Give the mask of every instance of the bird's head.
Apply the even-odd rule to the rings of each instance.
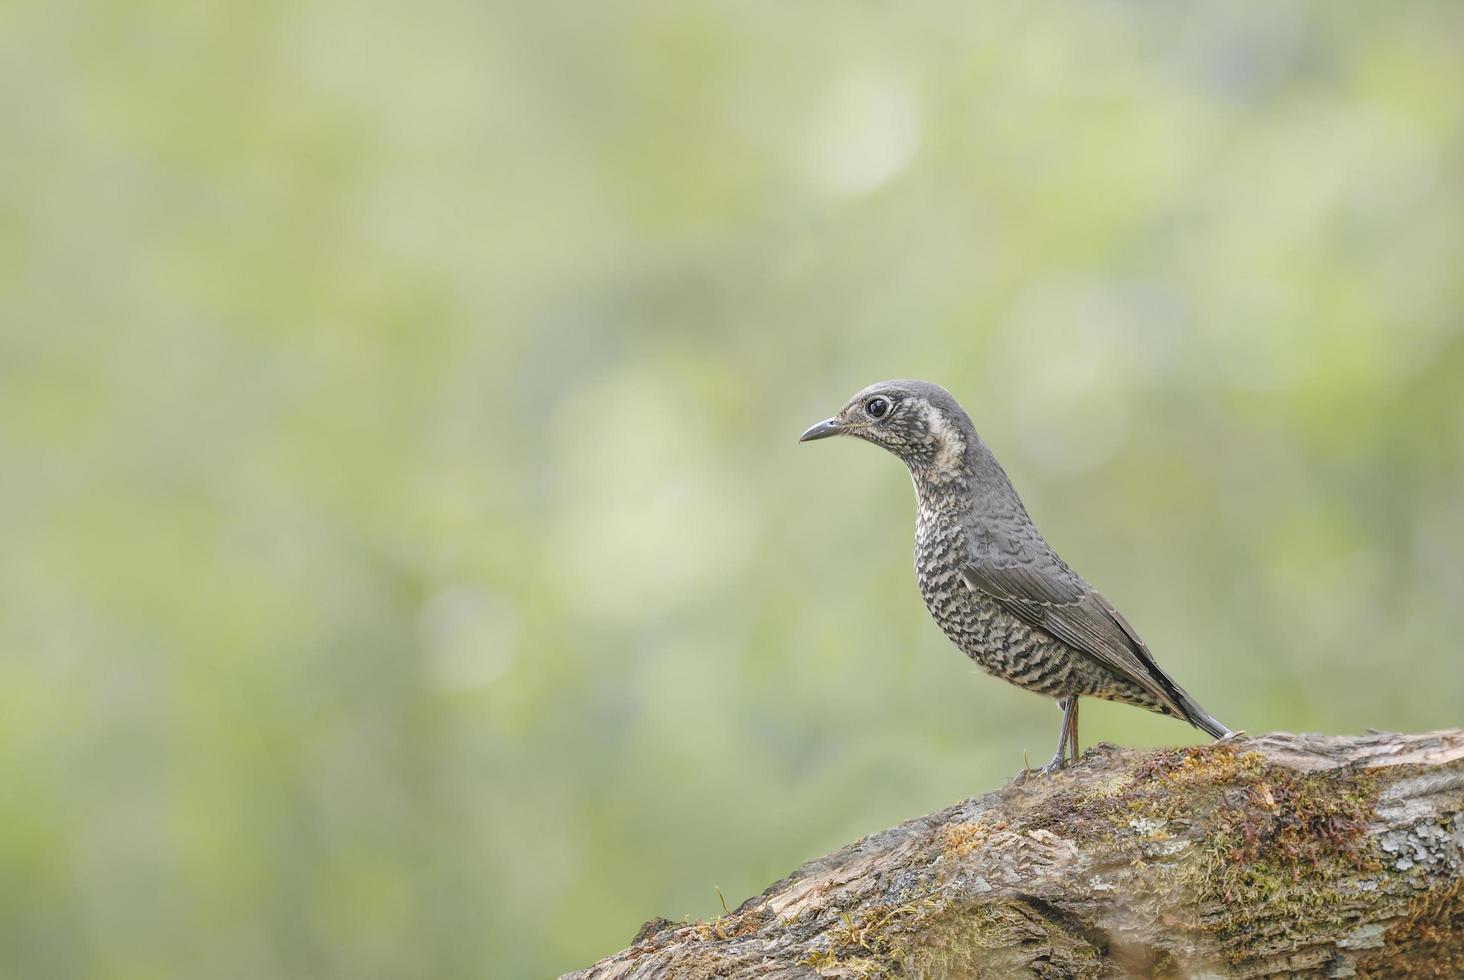
[[[968,448],[977,441],[975,431],[969,418],[948,391],[932,383],[909,380],[893,380],[873,384],[856,393],[835,416],[813,425],[800,436],[800,443],[840,435],[850,435],[881,446],[901,459],[914,472],[956,473],[964,466]]]

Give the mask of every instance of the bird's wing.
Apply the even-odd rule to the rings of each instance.
[[[1045,546],[989,557],[974,558],[963,565],[962,576],[967,586],[989,597],[1018,618],[1095,659],[1106,668],[1144,688],[1182,718],[1189,718],[1182,693],[1157,665],[1139,635],[1115,608]]]

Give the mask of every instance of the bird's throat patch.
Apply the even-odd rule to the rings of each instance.
[[[935,461],[936,468],[942,472],[953,472],[959,469],[966,447],[965,438],[958,428],[947,419],[943,414],[927,404],[925,410],[930,430],[938,445]]]

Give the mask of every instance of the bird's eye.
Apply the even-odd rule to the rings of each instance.
[[[865,410],[868,415],[876,420],[884,418],[889,412],[891,408],[891,404],[889,400],[883,397],[875,397],[868,400],[865,405]]]

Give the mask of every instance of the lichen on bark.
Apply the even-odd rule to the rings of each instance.
[[[1001,789],[869,837],[803,867],[727,914],[703,923],[649,922],[631,947],[574,976],[583,978],[782,977],[1213,975],[1402,975],[1427,962],[1436,976],[1464,975],[1464,908],[1460,887],[1464,853],[1464,731],[1416,735],[1372,735],[1353,738],[1275,735],[1182,749],[1141,752],[1099,745],[1066,773]]]

